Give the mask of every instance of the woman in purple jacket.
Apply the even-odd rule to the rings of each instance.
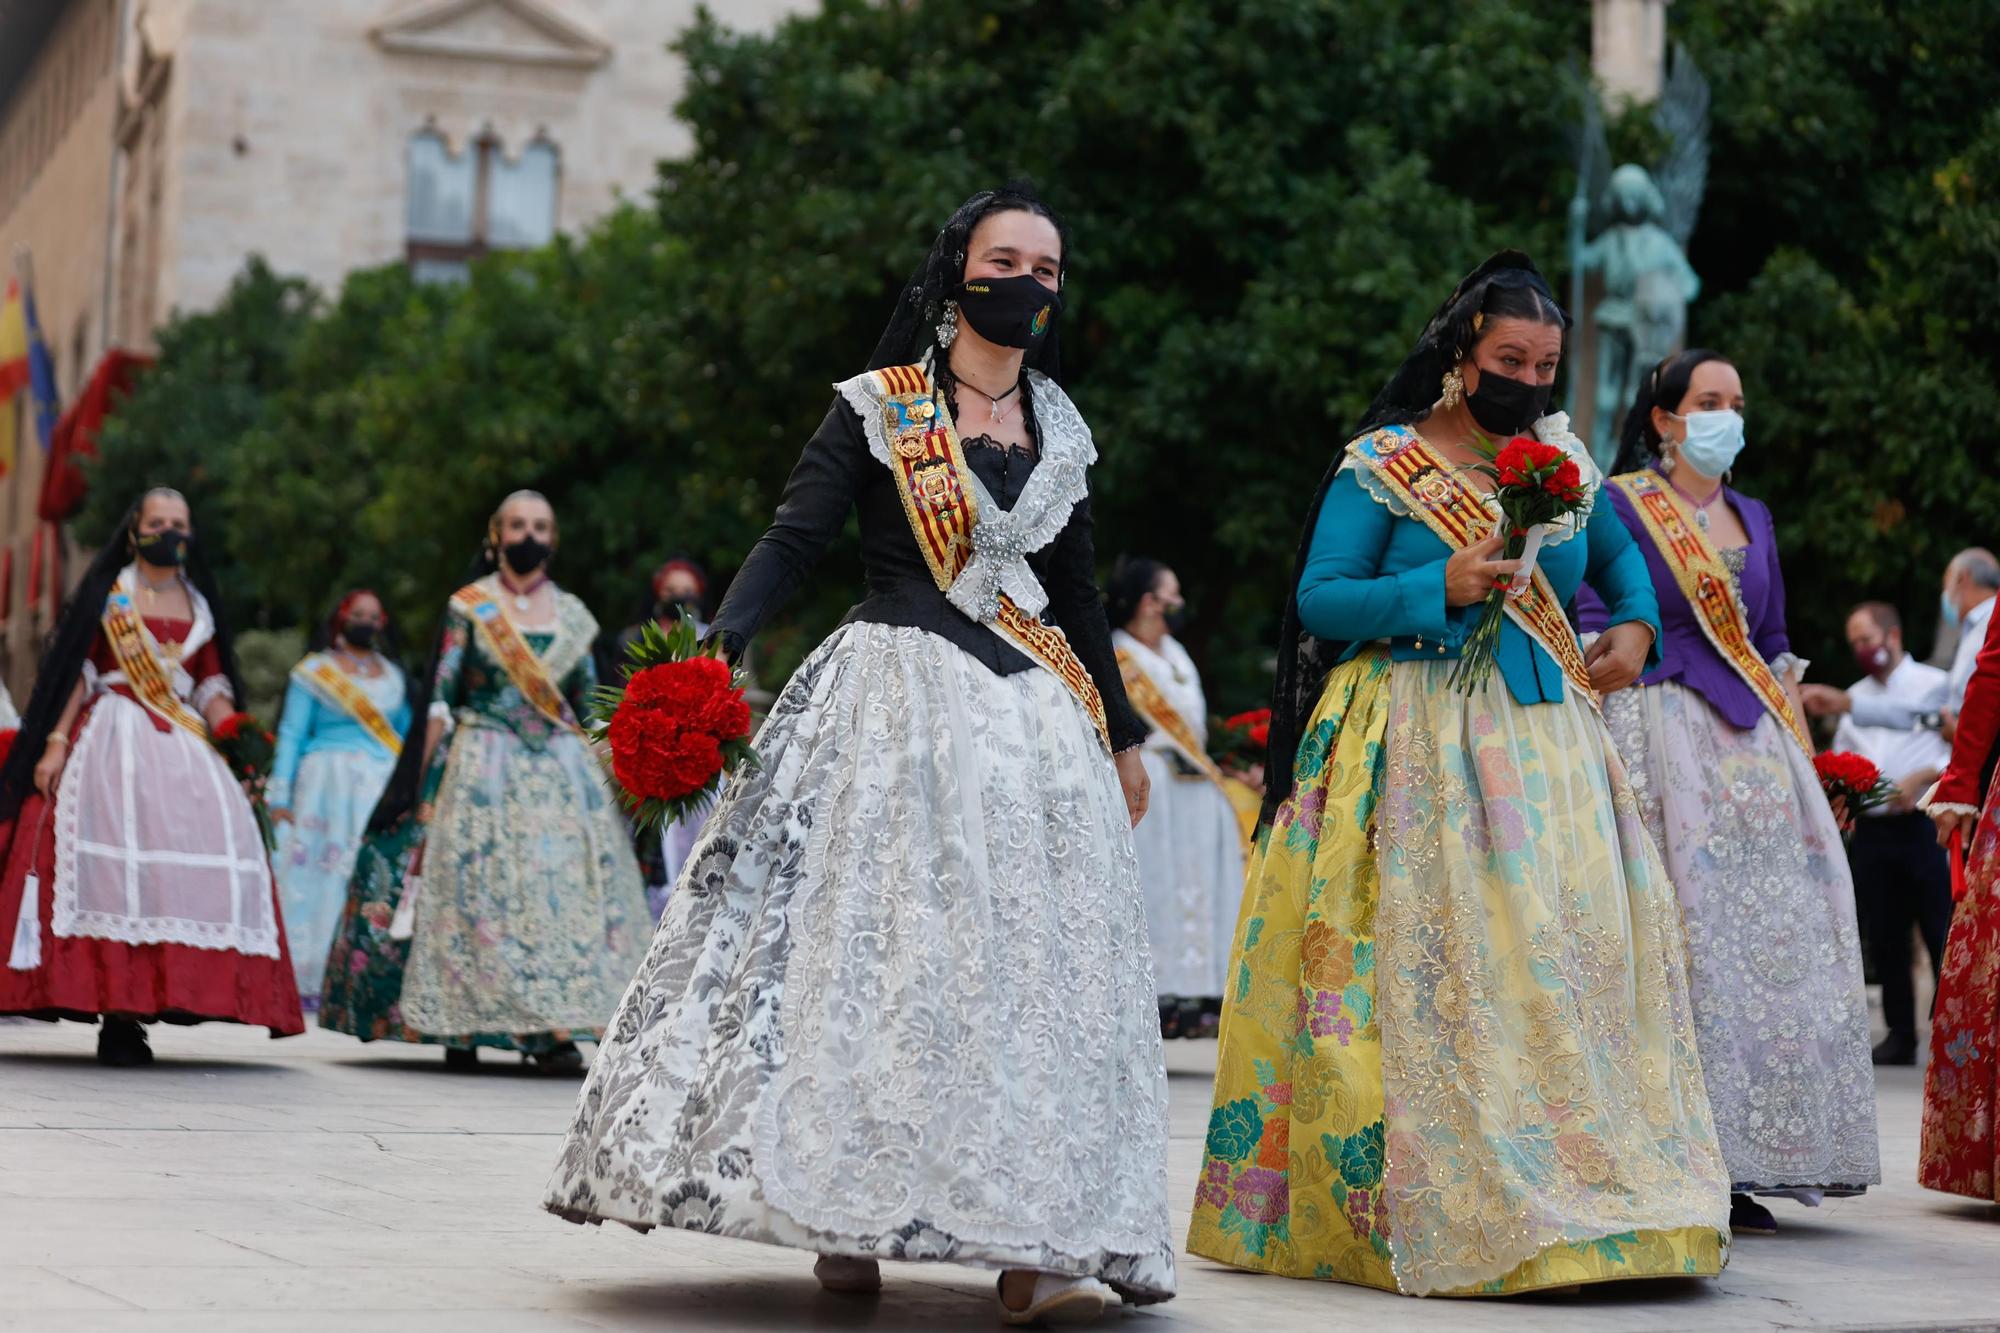
[[[1731,1228],[1740,1234],[1776,1231],[1771,1214],[1751,1195],[1791,1195],[1812,1206],[1826,1195],[1856,1194],[1880,1180],[1875,1103],[1854,893],[1836,819],[1818,785],[1796,685],[1805,665],[1789,650],[1783,581],[1770,511],[1726,484],[1743,442],[1743,391],[1737,368],[1714,351],[1692,349],[1666,359],[1647,377],[1623,426],[1618,473],[1604,491],[1645,554],[1662,612],[1661,665],[1606,700],[1606,719],[1626,763],[1645,823],[1660,848],[1683,907],[1700,1056],[1733,1189]],[[1594,608],[1579,605],[1586,632]]]

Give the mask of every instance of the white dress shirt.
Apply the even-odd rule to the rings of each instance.
[[[1868,715],[1862,703],[1879,701],[1914,714],[1934,713],[1942,707],[1948,684],[1947,672],[1920,662],[1905,653],[1885,682],[1869,675],[1848,688],[1856,707],[1854,713],[1842,718],[1835,735],[1833,749],[1854,752],[1874,763],[1890,781],[1899,783],[1916,773],[1942,771],[1950,760],[1950,747],[1935,730],[1919,727],[1903,728],[1856,723],[1855,714]],[[1875,817],[1888,813],[1887,806],[1878,806],[1865,813]]]
[[[1949,671],[1944,710],[1955,712],[1961,709],[1967,689],[1974,673],[1977,657],[1984,645],[1996,599],[1990,596],[1986,600],[1963,615],[1953,661]]]

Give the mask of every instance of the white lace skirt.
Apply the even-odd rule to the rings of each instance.
[[[1722,1152],[1736,1190],[1816,1196],[1858,1193],[1881,1180],[1875,1092],[1853,886],[1838,830],[1809,759],[1774,718],[1766,714],[1748,731],[1727,723],[1701,695],[1674,681],[1616,692],[1606,701],[1605,718],[1626,763],[1644,822],[1659,848],[1677,891],[1686,927],[1697,1041]]]
[[[793,676],[756,741],[765,766],[737,782],[712,817],[590,1071],[546,1204],[569,1219],[674,1226],[823,1252],[1098,1275],[1139,1301],[1166,1299],[1175,1287],[1166,1182],[1167,1093],[1143,907],[1120,787],[1085,714],[1053,676],[1041,669],[1000,678],[945,640],[917,629],[861,624],[841,628]]]
[[[1165,753],[1148,748],[1143,757],[1151,782],[1151,809],[1134,834],[1159,995],[1189,997],[1221,997],[1244,889],[1245,861],[1240,825],[1234,808],[1220,787],[1203,776],[1185,776]]]

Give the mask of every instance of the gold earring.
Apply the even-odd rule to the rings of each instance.
[[[1442,380],[1441,405],[1446,410],[1454,409],[1464,398],[1464,381],[1458,368],[1454,367],[1445,373]]]

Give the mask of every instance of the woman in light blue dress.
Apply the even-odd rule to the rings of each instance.
[[[277,827],[274,865],[300,993],[309,1007],[316,1006],[331,941],[344,903],[363,829],[393,770],[410,717],[405,674],[375,647],[386,623],[381,602],[371,591],[357,590],[344,597],[328,625],[328,649],[311,653],[293,669],[283,706],[267,800]]]

